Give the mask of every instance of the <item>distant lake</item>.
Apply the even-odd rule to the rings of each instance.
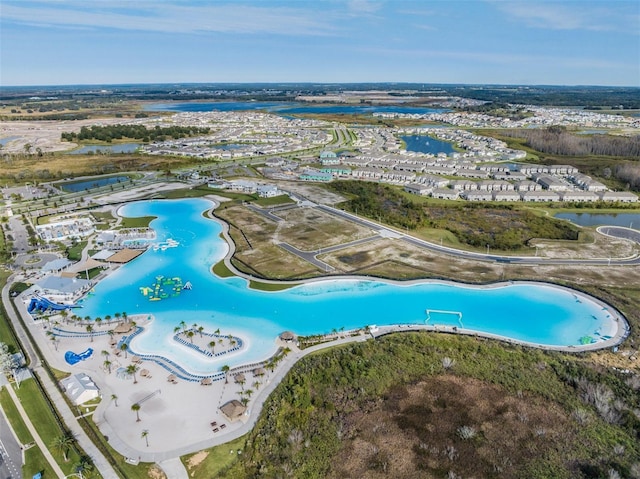
[[[596,226],[603,225],[628,227],[632,224],[632,228],[640,230],[640,213],[624,213],[614,214],[592,213],[559,213],[554,216],[560,219],[566,219],[577,225],[584,226]]]
[[[222,111],[265,110],[269,112],[286,115],[297,114],[363,114],[386,113],[421,114],[439,113],[449,111],[445,109],[436,109],[423,107],[380,105],[313,105],[296,102],[189,102],[185,103],[162,103],[147,105],[144,110],[149,111],[203,112]]]
[[[0,139],[0,145],[4,146],[9,142],[16,139],[21,138],[18,136],[11,136],[9,137],[8,137]]]
[[[112,177],[96,178],[77,182],[63,183],[59,183],[55,186],[59,187],[63,190],[69,192],[78,192],[86,190],[114,184],[126,182],[130,181],[130,178],[126,176],[110,176]]]
[[[451,143],[443,141],[424,135],[412,135],[410,136],[401,136],[402,140],[406,143],[406,150],[414,152],[427,153],[435,155],[439,153],[445,153],[447,155],[456,151]]]
[[[97,153],[107,152],[108,153],[132,153],[142,145],[138,143],[121,143],[123,144],[105,145],[88,145],[83,147],[76,150],[70,151],[69,154],[88,154],[92,152]]]

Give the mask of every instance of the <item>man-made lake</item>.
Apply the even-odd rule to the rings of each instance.
[[[120,143],[122,144],[106,145],[87,145],[78,149],[69,152],[69,154],[79,154],[100,153],[131,153],[135,151],[140,147],[140,143]]]
[[[214,111],[228,111],[263,110],[284,115],[299,114],[357,114],[390,113],[419,114],[440,113],[450,110],[410,106],[372,105],[310,105],[305,103],[291,102],[197,102],[175,103],[162,103],[147,105],[144,110],[149,111],[205,112]]]
[[[575,224],[582,226],[598,226],[603,225],[628,227],[640,230],[640,213],[619,213],[615,214],[595,213],[559,213],[554,216],[560,219],[565,219],[570,221]]]
[[[439,153],[449,154],[455,152],[455,150],[452,144],[448,142],[439,140],[425,135],[412,135],[410,136],[402,136],[401,139],[405,142],[407,151],[426,153],[436,155]]]
[[[482,333],[489,333],[535,344],[554,346],[578,345],[612,337],[621,325],[614,321],[609,311],[591,298],[568,289],[533,283],[519,283],[488,287],[475,287],[446,282],[395,283],[381,280],[347,279],[328,279],[296,286],[283,291],[268,292],[249,289],[247,281],[240,277],[219,278],[211,272],[211,266],[221,260],[228,251],[228,245],[220,236],[222,225],[201,214],[214,204],[204,199],[146,201],[127,204],[118,213],[127,217],[156,216],[150,226],[156,231],[158,244],[171,246],[150,248],[141,256],[112,273],[95,287],[94,293],[84,300],[81,314],[94,318],[124,312],[128,314],[152,314],[155,318],[146,331],[132,340],[131,349],[141,354],[161,354],[197,374],[217,372],[224,363],[231,366],[264,360],[276,351],[275,339],[282,331],[289,330],[302,335],[329,333],[334,329],[355,329],[369,325],[422,324],[463,328]],[[174,330],[183,321],[190,325],[196,323],[211,332],[219,328],[223,335],[232,334],[242,339],[246,347],[222,358],[206,358],[172,341]],[[158,282],[160,278],[170,278],[183,284],[189,282],[192,288],[159,300],[150,299],[145,293]]]
[[[58,183],[56,186],[65,191],[73,193],[109,185],[130,181],[130,178],[126,176],[113,176],[109,177],[98,178],[76,182],[62,183]]]

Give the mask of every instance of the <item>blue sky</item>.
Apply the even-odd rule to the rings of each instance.
[[[389,82],[608,85],[640,86],[640,1],[536,0],[286,0],[207,0],[0,0],[0,85],[106,84],[131,83],[216,82]]]

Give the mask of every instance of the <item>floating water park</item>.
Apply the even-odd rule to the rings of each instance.
[[[140,287],[140,292],[151,301],[158,301],[172,297],[176,297],[180,295],[183,290],[191,290],[193,285],[189,282],[185,282],[184,286],[181,277],[166,277],[162,275],[156,276],[154,284],[150,287],[145,287],[147,286]]]

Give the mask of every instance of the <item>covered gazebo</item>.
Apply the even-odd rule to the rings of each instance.
[[[280,334],[280,339],[284,341],[289,342],[293,341],[296,339],[296,335],[292,332],[290,331],[285,331]]]
[[[247,408],[241,402],[236,399],[233,399],[220,407],[220,410],[232,421],[240,418],[245,412]]]

